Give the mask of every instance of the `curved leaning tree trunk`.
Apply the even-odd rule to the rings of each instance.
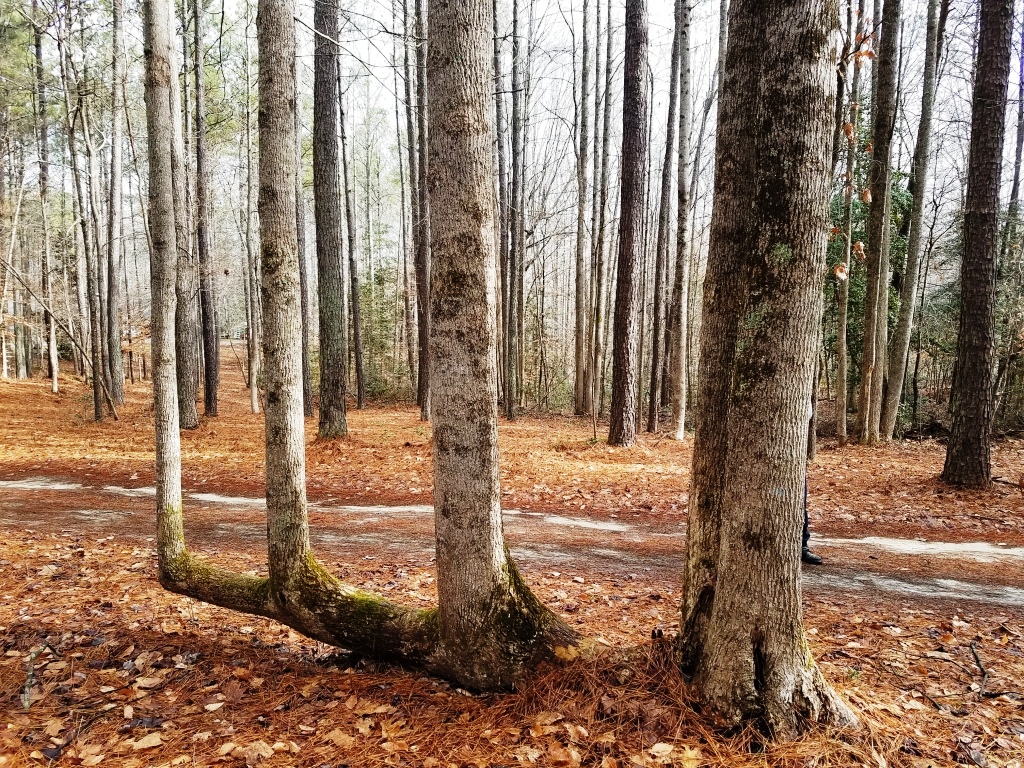
[[[729,42],[719,114],[715,193],[704,303],[693,475],[680,644],[681,660],[705,705],[729,724],[760,718],[775,735],[790,735],[811,720],[853,725],[857,718],[833,691],[810,657],[802,625],[800,555],[807,419],[815,364],[825,262],[835,74],[835,0],[734,0],[730,11]],[[750,103],[771,107],[751,111]]]
[[[432,335],[432,347],[458,356],[440,366],[433,383],[442,413],[454,414],[435,423],[435,490],[438,509],[438,578],[440,610],[408,609],[340,582],[320,566],[310,548],[305,484],[304,425],[302,408],[300,291],[295,208],[294,89],[294,9],[291,0],[261,0],[258,12],[260,129],[259,200],[263,309],[269,576],[263,579],[217,569],[190,554],[185,545],[181,508],[180,460],[173,348],[176,250],[169,142],[161,140],[172,123],[162,92],[170,78],[169,1],[149,0],[146,5],[147,96],[152,170],[151,195],[154,248],[153,288],[158,487],[158,549],[161,584],[170,590],[221,606],[277,620],[317,640],[380,659],[437,673],[468,687],[483,689],[508,688],[536,657],[575,640],[572,631],[540,605],[522,583],[504,548],[500,525],[497,476],[493,243],[490,198],[489,50],[490,0],[474,0],[480,7],[439,10],[432,70],[443,70],[434,80],[450,84],[435,116],[436,187],[449,212],[437,218],[438,288],[431,296],[444,321]],[[465,332],[465,346],[457,348],[454,334]]]

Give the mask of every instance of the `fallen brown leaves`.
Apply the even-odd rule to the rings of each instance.
[[[614,577],[581,563],[555,571],[534,564],[522,568],[533,590],[585,634],[617,649],[636,648],[632,655],[565,652],[566,666],[540,668],[520,692],[503,696],[473,697],[438,680],[354,659],[265,620],[235,614],[166,593],[156,584],[153,544],[131,533],[84,537],[69,514],[55,511],[53,519],[33,530],[0,524],[0,765],[35,764],[145,766],[261,765],[448,766],[862,766],[1021,765],[1024,742],[1024,612],[1012,609],[876,595],[804,598],[809,643],[825,674],[862,713],[867,730],[850,736],[817,729],[796,742],[773,745],[752,729],[723,736],[701,719],[670,657],[668,640],[647,641],[651,627],[674,628],[678,585],[665,575]],[[574,419],[529,417],[500,428],[505,506],[599,519],[615,516],[680,525],[684,522],[690,446],[646,435],[633,450],[612,449],[587,439],[588,425]],[[951,493],[934,479],[941,464],[941,446],[926,444],[823,451],[810,479],[816,529],[840,535],[922,535],[940,531],[942,539],[1024,543],[1020,489],[1000,484],[986,494]],[[92,424],[85,389],[70,380],[56,398],[40,382],[0,383],[0,474],[8,478],[57,475],[95,486],[152,484],[152,429],[148,386],[134,387],[119,423]],[[307,443],[312,498],[339,503],[430,503],[430,433],[410,408],[352,412],[350,440]],[[237,377],[228,376],[220,417],[183,436],[187,488],[248,496],[262,496],[262,419],[247,413]],[[429,605],[435,597],[431,563],[418,557],[395,558],[367,545],[364,553],[327,563],[349,582],[415,606]],[[205,554],[236,570],[263,572],[261,545],[241,537]],[[1006,442],[996,450],[997,472],[1016,482],[1024,469],[1020,442]],[[119,509],[148,515],[148,500],[124,498]]]
[[[672,660],[668,639],[643,643],[645,603],[671,613],[677,609],[647,595],[671,593],[671,583],[625,584],[534,575],[530,581],[541,597],[557,605],[556,592],[582,602],[589,587],[600,586],[605,594],[638,595],[625,610],[615,601],[592,601],[572,617],[586,635],[609,637],[618,649],[641,642],[628,655],[585,653],[567,666],[540,668],[518,694],[472,697],[438,680],[354,659],[270,622],[204,605],[163,591],[153,579],[154,552],[117,537],[89,542],[74,534],[5,531],[7,542],[0,565],[0,692],[5,713],[0,721],[0,765],[56,761],[63,765],[228,765],[591,766],[954,765],[1019,766],[1024,747],[1024,627],[1020,612],[954,612],[945,606],[871,600],[806,601],[811,648],[827,676],[861,712],[868,730],[851,736],[818,729],[797,742],[773,745],[751,728],[730,736],[714,732],[698,714]],[[349,581],[408,602],[425,587],[429,567],[365,561],[345,564]],[[253,565],[247,552],[220,552],[218,562],[241,570]],[[21,702],[31,667],[28,709]]]

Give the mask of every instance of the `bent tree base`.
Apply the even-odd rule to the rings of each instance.
[[[327,571],[308,550],[284,584],[271,578],[250,576],[218,568],[188,552],[176,536],[160,541],[159,581],[166,590],[225,608],[276,620],[312,639],[357,653],[367,658],[428,672],[475,691],[510,690],[539,661],[555,658],[555,649],[578,643],[578,635],[559,618],[542,605],[523,582],[511,560],[506,564],[507,589],[494,595],[490,606],[485,610],[486,642],[445,642],[439,630],[437,609],[412,609],[346,584]],[[181,516],[173,509],[168,516]]]

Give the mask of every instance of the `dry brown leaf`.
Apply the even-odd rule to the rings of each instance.
[[[350,748],[355,744],[355,737],[337,728],[328,733],[325,738],[340,747],[345,749]]]
[[[132,743],[132,749],[136,751],[153,748],[162,745],[163,743],[161,736],[158,732],[153,732]]]
[[[275,753],[271,746],[262,740],[258,740],[244,747],[238,747],[231,752],[231,756],[244,759],[247,765],[254,765],[264,759],[272,757]]]

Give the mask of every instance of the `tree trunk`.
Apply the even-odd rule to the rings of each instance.
[[[231,573],[209,565],[186,550],[181,516],[180,453],[174,423],[170,316],[174,299],[170,258],[174,236],[169,159],[156,169],[153,186],[155,223],[160,227],[160,253],[167,256],[153,274],[165,382],[158,391],[158,550],[161,582],[167,589],[218,605],[276,619],[320,641],[338,645],[369,656],[446,675],[459,685],[488,690],[508,687],[537,660],[576,640],[576,635],[537,601],[520,579],[501,538],[497,459],[492,178],[489,91],[490,4],[485,0],[474,0],[476,7],[438,3],[433,9],[431,82],[436,86],[431,151],[436,163],[438,277],[432,299],[440,320],[430,344],[446,352],[434,374],[441,419],[434,431],[435,500],[437,506],[439,611],[412,611],[337,581],[315,560],[309,542],[301,400],[299,288],[294,206],[294,10],[291,2],[260,2],[257,25],[259,41],[260,214],[264,285],[268,566],[268,578]],[[152,64],[164,48],[147,28],[148,86],[156,86]],[[154,159],[165,147],[155,130],[149,141]],[[467,114],[467,121],[445,120],[452,114]],[[162,0],[146,0],[150,9]]]
[[[113,31],[111,127],[109,197],[107,227],[107,302],[107,350],[110,372],[110,393],[116,404],[124,403],[124,372],[122,354],[120,274],[123,270],[123,251],[122,228],[123,215],[122,186],[123,101],[125,72],[123,30],[123,0],[112,0]]]
[[[499,331],[501,339],[506,339],[508,332],[508,269],[511,245],[508,164],[505,135],[504,80],[501,69],[501,38],[498,27],[497,10],[497,0],[492,0],[493,29],[493,62],[494,74],[496,151],[497,167],[498,245],[497,256],[500,276],[499,295],[499,310],[501,318]],[[499,373],[505,370],[505,351],[501,343],[497,351]],[[499,374],[499,393],[504,392],[504,377]],[[505,398],[509,397],[509,393],[504,393]]]
[[[664,353],[669,350],[662,329],[665,312],[665,285],[668,269],[669,223],[671,204],[673,157],[676,153],[675,142],[679,81],[680,57],[680,38],[682,34],[682,0],[676,0],[674,32],[670,57],[669,95],[664,159],[661,171],[661,182],[657,232],[652,339],[652,348],[647,431],[653,433],[658,432],[661,402],[661,384]]]
[[[861,444],[874,444],[879,440],[882,402],[881,396],[887,358],[884,341],[887,334],[889,287],[888,269],[889,221],[891,190],[891,148],[897,108],[896,83],[901,0],[885,0],[881,28],[881,41],[876,60],[874,111],[872,133],[872,157],[869,171],[871,203],[868,223],[867,264],[867,285],[865,298],[863,354],[861,364],[861,379],[856,427]]]
[[[431,259],[430,248],[430,207],[427,182],[428,166],[428,130],[427,115],[428,93],[426,47],[427,22],[422,0],[416,0],[415,9],[417,92],[417,126],[418,172],[416,190],[419,212],[416,242],[415,267],[417,290],[418,332],[419,355],[417,400],[421,410],[421,421],[430,420],[430,359],[429,355]]]
[[[295,177],[297,245],[299,262],[300,298],[302,320],[301,359],[301,366],[304,418],[314,417],[314,401],[311,376],[309,345],[310,312],[308,282],[308,261],[306,255],[306,223],[302,160],[301,113],[298,95],[299,91],[299,65],[295,64],[295,84],[296,98],[294,114],[295,130],[296,173]]]
[[[504,376],[504,415],[509,420],[515,420],[518,390],[519,334],[520,322],[518,296],[518,278],[523,262],[522,221],[523,153],[523,93],[520,0],[512,0],[512,104],[511,127],[512,176],[510,194],[510,245],[507,282],[508,293],[502,300],[507,306],[508,324],[504,360],[505,365]],[[574,408],[576,403],[574,385]]]
[[[102,393],[106,380],[103,358],[104,344],[102,313],[100,305],[99,264],[99,246],[96,229],[93,227],[91,241],[93,248],[86,248],[86,285],[91,336],[91,372],[93,379],[94,419],[98,421],[103,421]],[[89,200],[83,200],[86,207],[82,212],[95,209]],[[87,133],[88,127],[83,114],[83,134]],[[83,228],[89,228],[83,217]]]
[[[590,363],[592,371],[592,421],[595,441],[597,436],[597,423],[603,404],[605,317],[605,256],[606,252],[605,241],[609,183],[609,156],[610,142],[612,57],[614,37],[611,22],[611,1],[606,4],[606,45],[603,95],[600,184],[596,193],[599,197],[598,210],[598,221],[595,237],[595,285],[593,293],[592,354]]]
[[[589,23],[589,0],[582,0],[582,55],[578,118],[578,140],[576,149],[577,201],[575,264],[576,283],[575,288],[574,380],[574,393],[575,413],[582,416],[585,412],[584,405],[587,375],[586,354],[588,281],[586,259],[586,230],[585,221],[588,180],[587,174],[589,135],[589,88],[590,66]]]
[[[314,92],[313,159],[314,209],[316,225],[316,248],[319,302],[320,406],[318,435],[321,439],[347,436],[346,391],[347,367],[344,328],[343,241],[341,211],[337,210],[341,199],[338,130],[339,93],[338,88],[339,49],[335,41],[338,34],[338,6],[328,0],[317,0],[314,6],[314,26],[318,33],[314,37]]]
[[[836,420],[838,441],[845,446],[848,437],[847,420],[849,385],[847,336],[848,332],[849,281],[852,268],[853,240],[853,210],[861,110],[860,99],[863,57],[853,53],[853,74],[851,81],[848,122],[844,132],[847,138],[846,167],[844,181],[844,275],[836,274],[839,281],[837,333]],[[856,24],[853,28],[852,3],[848,0],[847,26],[853,34],[853,51],[859,52],[859,46],[865,34],[864,20],[865,0],[858,0]]]
[[[997,264],[997,281],[1010,270],[1009,259],[1012,245],[1017,238],[1020,221],[1019,201],[1022,163],[1024,156],[1024,34],[1022,34],[1019,62],[1018,108],[1016,130],[1015,155],[1009,203],[1007,210],[1007,219],[1002,232],[999,258]],[[1006,386],[1013,361],[1018,357],[1020,346],[1018,338],[1021,321],[1012,302],[1004,315],[1002,337],[1006,345],[1005,354],[999,360],[995,385],[994,419],[998,421],[1003,412],[1006,401]],[[1015,269],[1002,289],[1007,296],[1018,296],[1021,289],[1020,269]],[[997,294],[997,305],[1001,302]]]
[[[413,36],[410,32],[411,23],[407,0],[403,0],[403,55],[404,87],[409,183],[411,252],[414,272],[413,290],[416,290],[415,281],[415,265],[419,239],[420,228],[418,143],[417,139],[415,105],[413,94],[417,91],[409,59],[409,47],[413,43]],[[419,305],[414,293],[414,298],[407,299],[407,331],[410,374],[413,392],[419,395],[419,386],[417,364],[419,357],[419,337],[416,333],[413,309]],[[408,266],[404,265],[403,279],[408,280]]]
[[[178,392],[179,426],[183,429],[194,429],[200,425],[196,406],[199,384],[199,350],[200,340],[197,316],[198,271],[189,222],[187,167],[181,121],[182,105],[177,76],[171,79],[170,95],[172,119],[172,170],[175,199],[175,225],[177,229],[176,241],[178,250],[177,271],[176,338],[175,345]],[[178,64],[174,61],[173,66],[176,73]]]
[[[347,251],[348,255],[353,347],[357,394],[357,409],[363,409],[365,405],[365,379],[363,355],[361,302],[356,255],[355,203],[353,186],[354,168],[351,176],[349,172],[345,119],[345,113],[342,108],[339,115],[341,156],[342,164],[341,170],[344,184],[344,202],[347,221]],[[369,185],[367,185],[367,194],[366,205],[369,212]],[[368,227],[367,238],[371,236]]]
[[[648,95],[646,85],[648,65],[646,0],[627,0],[625,19],[625,58],[624,63],[622,144],[620,182],[621,190],[618,258],[614,318],[612,393],[610,416],[609,444],[630,447],[636,440],[637,357],[638,353],[638,262],[643,249],[644,215],[644,184],[648,155],[647,136]]]
[[[178,118],[171,110],[171,90],[178,75],[173,63],[171,36],[174,28],[171,17],[173,4],[168,0],[143,0],[146,113],[147,117],[149,181],[149,219],[152,248],[151,268],[153,385],[156,452],[156,496],[158,564],[161,578],[185,553],[181,482],[181,458],[175,344],[176,291],[178,254],[172,161],[173,125]]]
[[[899,316],[894,330],[888,362],[888,383],[881,416],[880,433],[881,439],[888,440],[894,435],[904,387],[916,300],[918,276],[924,241],[922,234],[924,207],[930,190],[931,128],[935,93],[937,86],[938,24],[938,0],[928,0],[926,45],[921,115],[916,142],[911,180],[913,191],[913,200],[909,218],[909,236],[905,270],[901,284]]]
[[[47,105],[42,49],[43,20],[38,17],[38,0],[33,0],[32,11],[34,30],[36,109],[39,159],[38,168],[38,181],[44,244],[42,251],[41,276],[41,287],[46,303],[52,307],[53,301],[50,277],[51,245],[48,204],[49,152]],[[59,393],[59,363],[55,319],[51,310],[44,310],[44,330],[46,334],[47,361],[48,375],[51,381],[51,393]]]
[[[821,312],[835,88],[833,37],[836,5],[826,0],[779,4],[732,0],[724,83],[720,100],[714,201],[708,268],[705,282],[697,420],[681,629],[681,657],[704,705],[731,726],[748,719],[760,719],[771,733],[785,738],[815,720],[851,725],[857,718],[832,690],[808,654],[801,613],[800,552],[807,421]],[[751,110],[750,104],[771,105],[771,109]]]
[[[950,404],[952,422],[942,478],[946,482],[960,487],[986,488],[991,480],[991,430],[994,394],[992,384],[995,331],[994,313],[998,238],[999,196],[1011,51],[1013,4],[1010,0],[981,0],[980,21],[972,113],[972,122],[964,219],[964,248],[961,269],[961,304],[956,363],[954,367]]]
[[[246,37],[244,53],[245,109],[244,143],[246,154],[245,222],[244,231],[246,254],[246,272],[248,320],[247,324],[248,382],[250,393],[250,407],[253,414],[260,414],[260,351],[262,335],[262,325],[260,313],[259,284],[259,257],[253,223],[253,190],[254,186],[251,112],[252,102],[251,63],[249,45],[249,5],[245,4]]]
[[[209,200],[206,141],[205,66],[202,26],[203,11],[200,0],[193,0],[194,48],[193,60],[195,107],[195,163],[196,235],[200,281],[199,289],[204,373],[204,415],[209,416],[218,416],[219,358],[219,332],[216,311],[216,284],[210,249],[209,217],[212,208]]]
[[[572,639],[571,631],[540,604],[520,578],[502,539],[498,470],[495,353],[496,347],[493,173],[491,110],[491,0],[471,0],[458,4],[435,0],[430,3],[431,33],[430,101],[431,215],[433,270],[431,285],[431,391],[434,426],[434,489],[439,605],[439,659],[475,689],[507,688],[539,653]],[[465,115],[465,119],[451,120],[450,115]]]
[[[93,271],[95,283],[90,292],[90,313],[97,313],[97,322],[95,326],[100,365],[94,372],[100,372],[102,387],[109,390],[110,377],[110,361],[108,349],[107,282],[107,250],[102,235],[102,229],[100,224],[102,183],[99,177],[99,163],[92,136],[90,117],[91,111],[87,95],[80,91],[78,95],[82,134],[86,158],[86,213],[92,235],[93,249],[91,262],[87,262],[87,268]]]
[[[603,142],[601,129],[602,121],[601,99],[602,91],[600,84],[602,69],[601,59],[602,25],[601,0],[595,0],[595,42],[594,93],[592,178],[591,247],[591,262],[590,290],[588,298],[588,334],[586,342],[586,352],[587,388],[584,394],[584,411],[590,415],[596,431],[596,414],[594,404],[594,384],[599,374],[594,366],[595,350],[594,345],[599,291],[597,286],[598,278],[598,226],[599,222],[601,146]]]
[[[690,213],[689,156],[691,125],[691,101],[690,0],[679,0],[679,19],[680,93],[677,210],[677,229],[674,277],[670,307],[669,330],[670,397],[672,408],[672,429],[674,440],[685,440],[686,432],[688,348],[689,327],[688,316],[692,237],[688,227]],[[693,164],[699,164],[700,146],[698,142],[698,151]]]

